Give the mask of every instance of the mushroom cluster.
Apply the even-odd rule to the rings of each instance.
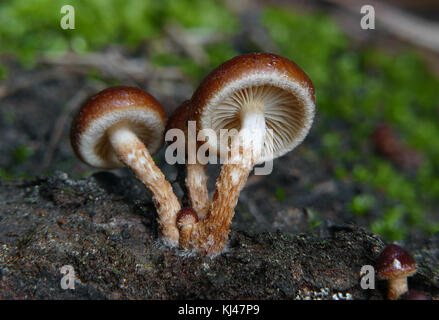
[[[195,121],[197,132],[206,129],[214,130],[218,138],[213,144],[210,139],[206,142],[210,150],[219,157],[230,156],[224,162],[219,176],[216,182],[216,189],[207,213],[193,225],[190,239],[183,239],[188,249],[194,249],[207,255],[213,256],[221,252],[225,247],[239,194],[255,165],[281,156],[295,148],[307,135],[313,121],[315,108],[315,99],[314,88],[308,76],[292,61],[274,54],[262,53],[255,53],[238,56],[224,63],[211,72],[201,83],[190,100],[180,107],[171,118],[181,116],[181,109],[186,109],[186,121]],[[221,144],[221,133],[223,129],[230,130],[235,129],[237,133],[228,144]]]
[[[150,95],[138,89],[121,87],[107,89],[87,101],[74,119],[72,127],[72,145],[79,158],[92,166],[107,168],[128,166],[152,193],[158,214],[162,238],[172,245],[178,244],[183,248],[211,256],[221,253],[225,248],[235,207],[240,193],[253,169],[257,165],[281,156],[292,150],[304,140],[312,125],[315,109],[315,96],[313,84],[306,74],[293,62],[278,55],[267,53],[253,53],[239,56],[225,62],[206,76],[190,99],[177,108],[166,124],[166,116],[160,104]],[[180,129],[185,135],[187,176],[185,181],[188,193],[190,207],[182,208],[169,183],[149,155],[160,147],[165,129]],[[211,155],[217,157],[223,161],[213,198],[209,199],[205,164],[197,158],[197,150],[201,145],[195,141],[195,151],[187,147],[203,130],[211,130],[218,139],[209,139],[205,142]],[[225,143],[220,139],[224,129],[236,133]],[[191,121],[195,124],[196,136],[191,135],[187,127]]]

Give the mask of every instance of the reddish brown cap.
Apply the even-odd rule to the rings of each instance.
[[[185,140],[186,146],[187,147],[187,143],[188,127],[187,123],[190,116],[191,105],[189,100],[187,100],[182,103],[178,108],[174,110],[168,121],[166,128],[166,132],[167,132],[172,129],[178,129],[183,131]],[[168,141],[168,143],[172,143],[175,139],[171,141]],[[187,148],[186,149],[187,152]]]
[[[202,82],[192,97],[192,112],[191,119],[197,120],[197,130],[206,129],[213,129],[219,134],[219,129],[240,129],[240,119],[243,103],[256,102],[262,106],[266,123],[266,129],[272,129],[275,137],[273,145],[270,150],[265,147],[265,160],[278,157],[293,149],[305,138],[312,124],[315,110],[315,93],[313,84],[307,75],[293,62],[276,54],[266,53],[252,53],[236,57],[224,63],[211,72]],[[214,150],[218,146],[211,146]]]
[[[198,221],[198,216],[196,212],[193,208],[189,207],[185,207],[181,209],[177,215],[177,225],[180,227],[191,224],[197,223]]]
[[[185,131],[187,130],[187,122],[190,115],[190,100],[185,100],[179,107],[175,109],[171,116],[170,116],[166,127],[166,131],[170,130],[171,129],[179,129]]]
[[[417,268],[415,261],[409,253],[399,246],[394,244],[391,244],[385,248],[378,258],[377,267],[377,275],[379,279],[392,279],[402,277],[407,277],[412,275],[416,272]]]
[[[189,151],[188,140],[189,137],[188,132],[188,122],[189,120],[191,107],[190,100],[187,100],[182,103],[173,113],[169,119],[166,128],[165,139],[169,145],[177,141],[178,145],[177,146],[179,149],[184,147],[185,153],[185,163],[187,163],[187,155]],[[174,129],[182,130],[183,136],[181,136],[179,132],[170,132]],[[176,161],[180,161],[183,159],[179,159]]]
[[[127,123],[131,126],[133,131],[146,146],[151,154],[155,152],[163,145],[163,134],[167,119],[166,112],[158,101],[152,96],[146,92],[134,87],[117,86],[105,89],[87,100],[78,111],[72,122],[70,136],[73,149],[76,155],[83,161],[92,166],[102,168],[115,168],[123,166],[114,153],[108,141],[107,132],[109,128],[122,122]]]

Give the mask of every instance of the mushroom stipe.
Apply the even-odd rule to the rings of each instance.
[[[163,239],[167,240],[169,245],[176,245],[179,240],[179,233],[176,227],[176,214],[180,209],[180,204],[172,189],[172,187],[154,161],[146,147],[130,129],[126,124],[115,126],[109,129],[108,134],[112,146],[118,156],[119,160],[127,166],[152,194],[153,200],[158,213],[160,230]]]
[[[378,259],[377,264],[377,278],[383,280],[388,280],[388,285],[387,300],[397,300],[402,295],[408,291],[408,287],[407,278],[415,274],[417,270],[417,264],[413,258],[406,250],[395,244],[390,244],[383,250]]]
[[[192,207],[196,212],[200,219],[204,217],[208,210],[210,205],[210,201],[208,193],[207,184],[206,166],[199,163],[195,157],[195,162],[190,164],[188,160],[186,165],[187,171],[187,175],[185,180],[185,184],[188,192],[188,196]],[[187,139],[189,139],[187,122],[190,114],[190,108],[191,106],[189,101],[185,101],[176,109],[170,118],[167,125],[166,130],[167,131],[171,129],[178,129],[183,131],[185,135],[185,148],[186,154],[189,153]]]

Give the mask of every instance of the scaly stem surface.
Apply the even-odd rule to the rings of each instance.
[[[209,209],[210,201],[207,187],[207,183],[206,166],[198,163],[194,164],[187,163],[187,172],[186,183],[192,208],[197,212],[199,219],[202,219],[206,214]]]
[[[396,300],[403,294],[408,291],[407,277],[399,277],[401,278],[397,278],[388,280],[388,286],[387,299],[390,300]]]
[[[209,256],[214,256],[218,254],[225,248],[230,230],[230,226],[239,195],[245,184],[249,175],[261,156],[263,148],[265,135],[265,122],[263,112],[244,112],[241,117],[241,127],[239,133],[232,139],[231,150],[231,156],[222,167],[219,178],[216,183],[216,190],[209,210],[205,217],[194,226],[191,241],[191,245],[193,249]]]
[[[146,147],[132,131],[127,125],[121,124],[110,129],[108,133],[111,144],[117,155],[120,161],[126,165],[145,186],[152,194],[153,200],[158,213],[158,221],[160,228],[161,237],[169,246],[178,246],[179,234],[176,224],[176,220],[177,214],[181,208],[180,204],[173,190],[171,185],[166,179],[162,171],[158,168]]]

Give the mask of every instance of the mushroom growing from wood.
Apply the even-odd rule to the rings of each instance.
[[[388,280],[388,286],[387,299],[392,300],[397,300],[400,296],[408,291],[407,277],[412,276],[417,270],[416,262],[408,252],[399,246],[394,244],[391,244],[385,248],[378,258],[377,267],[377,278],[383,280]]]
[[[218,146],[213,144],[209,146],[220,157],[226,153],[229,158],[225,160],[216,183],[216,190],[208,214],[194,226],[190,243],[192,248],[210,256],[220,253],[225,247],[239,194],[254,166],[281,156],[290,151],[302,142],[308,133],[313,121],[315,109],[315,96],[313,84],[306,74],[293,62],[278,55],[266,53],[253,53],[236,57],[224,63],[210,73],[202,82],[190,100],[192,111],[191,119],[196,121],[198,131],[204,129],[213,129],[216,133],[220,142],[221,129],[236,129],[238,134],[233,137],[230,144]]]
[[[179,234],[176,224],[176,217],[181,207],[172,187],[154,161],[151,155],[160,149],[163,143],[164,131],[167,119],[166,112],[158,101],[149,94],[137,88],[119,86],[105,89],[89,99],[81,106],[73,120],[71,128],[71,143],[74,151],[81,160],[91,166],[99,168],[118,168],[127,166],[146,187],[151,191],[158,214],[158,219],[162,239],[169,245],[174,246],[178,244]]]

